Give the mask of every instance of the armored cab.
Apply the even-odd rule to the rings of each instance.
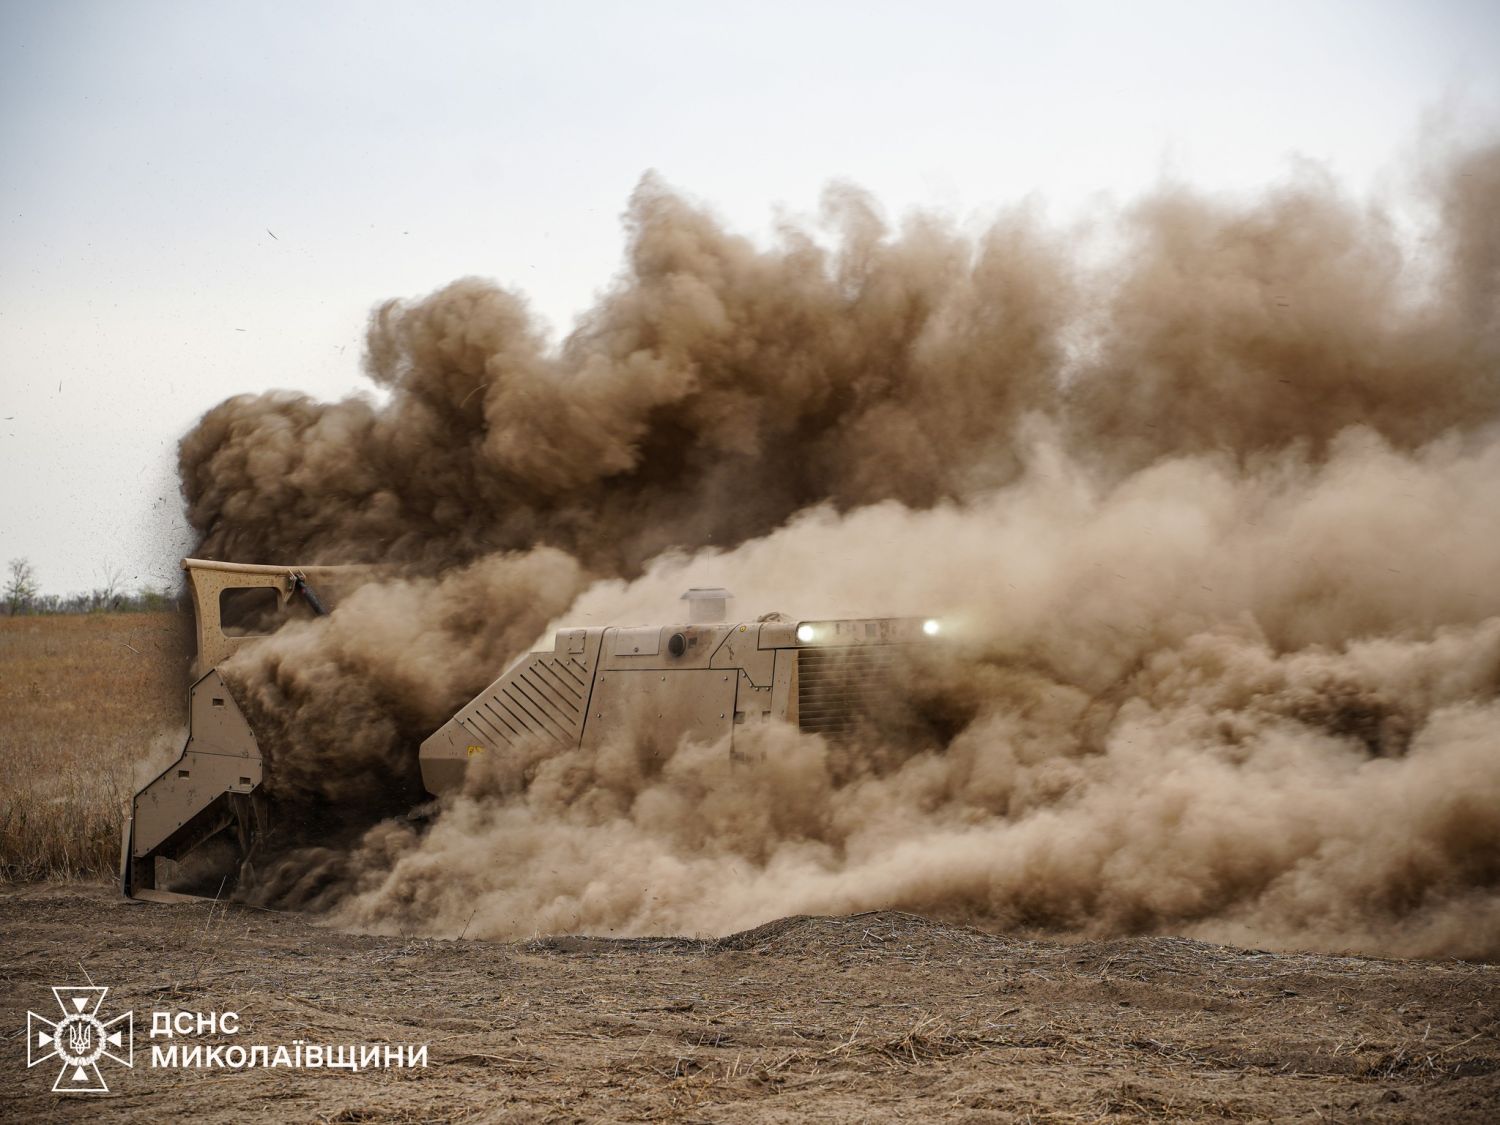
[[[253,732],[217,668],[243,646],[274,631],[290,620],[321,615],[327,610],[313,584],[327,592],[360,568],[280,566],[232,563],[189,558],[182,560],[194,611],[196,644],[188,692],[188,735],[180,755],[132,795],[122,830],[121,881],[126,895],[150,898],[157,888],[158,860],[180,861],[215,839],[230,838],[245,870],[270,826],[270,813],[261,790],[265,763]]]

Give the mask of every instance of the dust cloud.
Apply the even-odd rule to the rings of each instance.
[[[629,202],[625,268],[568,337],[553,347],[520,296],[474,278],[372,313],[365,366],[381,395],[325,404],[287,393],[229,399],[181,442],[182,488],[205,555],[249,561],[385,563],[324,620],[296,623],[239,653],[225,670],[271,758],[268,788],[299,832],[248,894],[372,931],[496,937],[560,931],[717,934],[788,914],[896,907],[1030,931],[1103,935],[1162,931],[1255,945],[1422,955],[1500,957],[1500,146],[1460,154],[1431,176],[1420,237],[1312,171],[1259,199],[1235,204],[1168,187],[1088,230],[1054,230],[1026,208],[1004,214],[977,237],[933,215],[889,225],[866,195],[831,189],[817,225],[783,224],[768,247],[730,233],[709,213],[648,175]],[[627,729],[590,752],[541,746],[479,764],[425,825],[394,815],[421,801],[415,745],[554,626],[673,620],[688,584],[731,586],[739,615],[942,614],[953,639],[916,660],[903,679],[905,722],[855,746],[770,727],[727,746],[665,745]]]

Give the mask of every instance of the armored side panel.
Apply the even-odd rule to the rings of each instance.
[[[558,632],[552,653],[531,653],[517,662],[421,744],[419,759],[424,787],[435,795],[460,786],[470,757],[478,754],[504,752],[527,740],[540,739],[561,746],[578,746],[583,731],[605,629],[566,629]]]
[[[646,734],[653,738],[674,742],[684,737],[708,743],[729,732],[734,711],[737,673],[712,669],[632,669],[600,671],[582,745],[597,746],[612,736]]]
[[[230,826],[247,811],[244,801],[236,808],[235,796],[246,798],[262,783],[262,756],[246,720],[217,671],[209,671],[189,688],[189,735],[180,757],[134,795],[125,827],[125,861],[122,867],[123,889],[129,894],[156,886],[155,859],[161,857],[174,860]]]
[[[712,743],[726,737],[752,712],[760,719],[769,712],[775,653],[759,648],[760,623],[700,623],[688,625],[606,629],[599,671],[582,744],[594,747],[623,732],[637,732],[666,743],[685,739]]]

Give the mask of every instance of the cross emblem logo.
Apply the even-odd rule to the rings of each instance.
[[[98,1016],[108,989],[103,987],[52,987],[63,1017],[55,1022],[34,1012],[28,1011],[28,1068],[54,1058],[61,1059],[61,1068],[51,1090],[61,1093],[108,1093],[98,1064],[101,1059],[108,1059],[128,1067],[133,1067],[133,1012],[128,1011],[106,1022]]]

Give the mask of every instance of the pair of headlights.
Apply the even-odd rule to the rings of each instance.
[[[802,643],[810,643],[817,638],[817,630],[815,626],[804,622],[798,626],[796,632],[796,639]],[[937,636],[941,630],[940,622],[936,619],[925,619],[922,624],[922,632],[929,637]]]

